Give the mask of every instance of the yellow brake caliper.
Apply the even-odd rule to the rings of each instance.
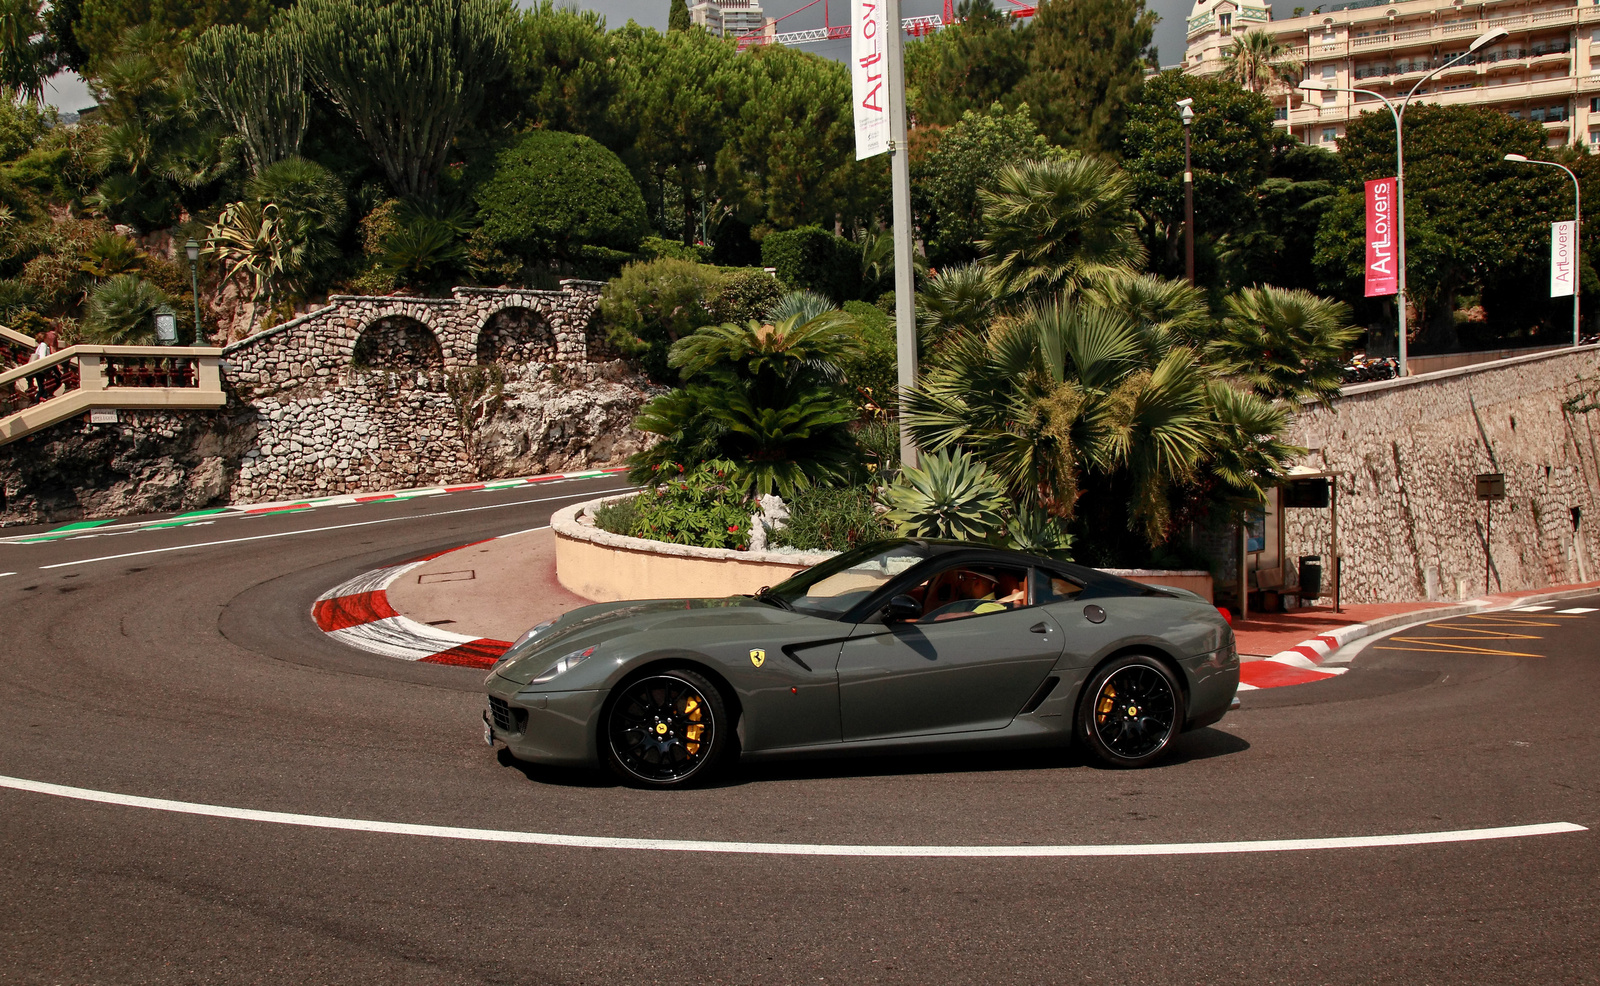
[[[1103,723],[1114,708],[1116,693],[1114,688],[1108,684],[1102,691],[1101,697],[1096,709],[1098,723]]]
[[[691,697],[687,699],[682,713],[693,723],[685,729],[685,749],[691,756],[697,754],[700,747],[705,725],[701,721],[703,717],[703,711],[699,699]]]

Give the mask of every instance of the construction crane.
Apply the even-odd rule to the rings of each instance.
[[[739,36],[736,41],[738,50],[769,44],[796,45],[850,38],[850,24],[832,25],[830,17],[829,0],[812,0],[789,14],[768,22],[764,28]],[[957,23],[953,0],[944,0],[943,15],[926,15],[901,19],[902,29],[912,37],[922,37],[932,33],[941,27]],[[818,4],[824,5],[824,25],[820,28],[778,33],[775,29],[779,23]],[[1033,17],[1036,11],[1035,5],[1017,0],[1007,0],[1012,6],[1004,12],[1018,19]]]

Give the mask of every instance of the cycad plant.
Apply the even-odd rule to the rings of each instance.
[[[840,385],[839,362],[860,350],[851,316],[836,310],[817,312],[801,298],[781,301],[778,309],[792,312],[769,322],[707,326],[673,344],[668,360],[684,380],[684,386],[647,403],[634,423],[636,428],[662,436],[660,443],[630,459],[634,481],[648,484],[665,464],[694,464],[716,459],[735,462],[733,482],[752,492],[790,494],[813,483],[845,482],[860,470],[858,449],[848,427],[857,413]]]
[[[1210,344],[1212,358],[1227,367],[1256,393],[1271,399],[1327,401],[1338,393],[1342,380],[1342,368],[1350,347],[1362,330],[1352,324],[1349,306],[1304,291],[1265,287],[1246,288],[1227,298],[1221,332]]]

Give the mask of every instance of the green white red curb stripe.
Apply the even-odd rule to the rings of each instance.
[[[311,610],[312,619],[324,633],[340,642],[365,651],[401,660],[487,669],[509,648],[510,642],[459,634],[433,627],[401,615],[389,603],[386,592],[401,576],[442,555],[470,546],[470,543],[403,564],[370,571],[335,587],[318,598]]]
[[[255,504],[245,504],[194,511],[156,520],[117,523],[113,520],[94,520],[71,523],[47,531],[0,539],[0,543],[28,544],[141,530],[152,530],[212,522],[219,518],[294,513],[326,507],[409,500],[422,497],[469,492],[491,492],[550,482],[599,478],[627,471],[625,466],[495,480],[476,483],[368,493],[346,494]]]

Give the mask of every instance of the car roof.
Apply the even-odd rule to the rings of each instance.
[[[1029,565],[1053,571],[1081,584],[1098,586],[1107,589],[1118,588],[1132,594],[1146,594],[1151,587],[1091,567],[1045,555],[979,543],[934,538],[896,538],[878,542],[882,544],[916,544],[930,549],[930,558],[963,555],[973,561],[986,561]]]

